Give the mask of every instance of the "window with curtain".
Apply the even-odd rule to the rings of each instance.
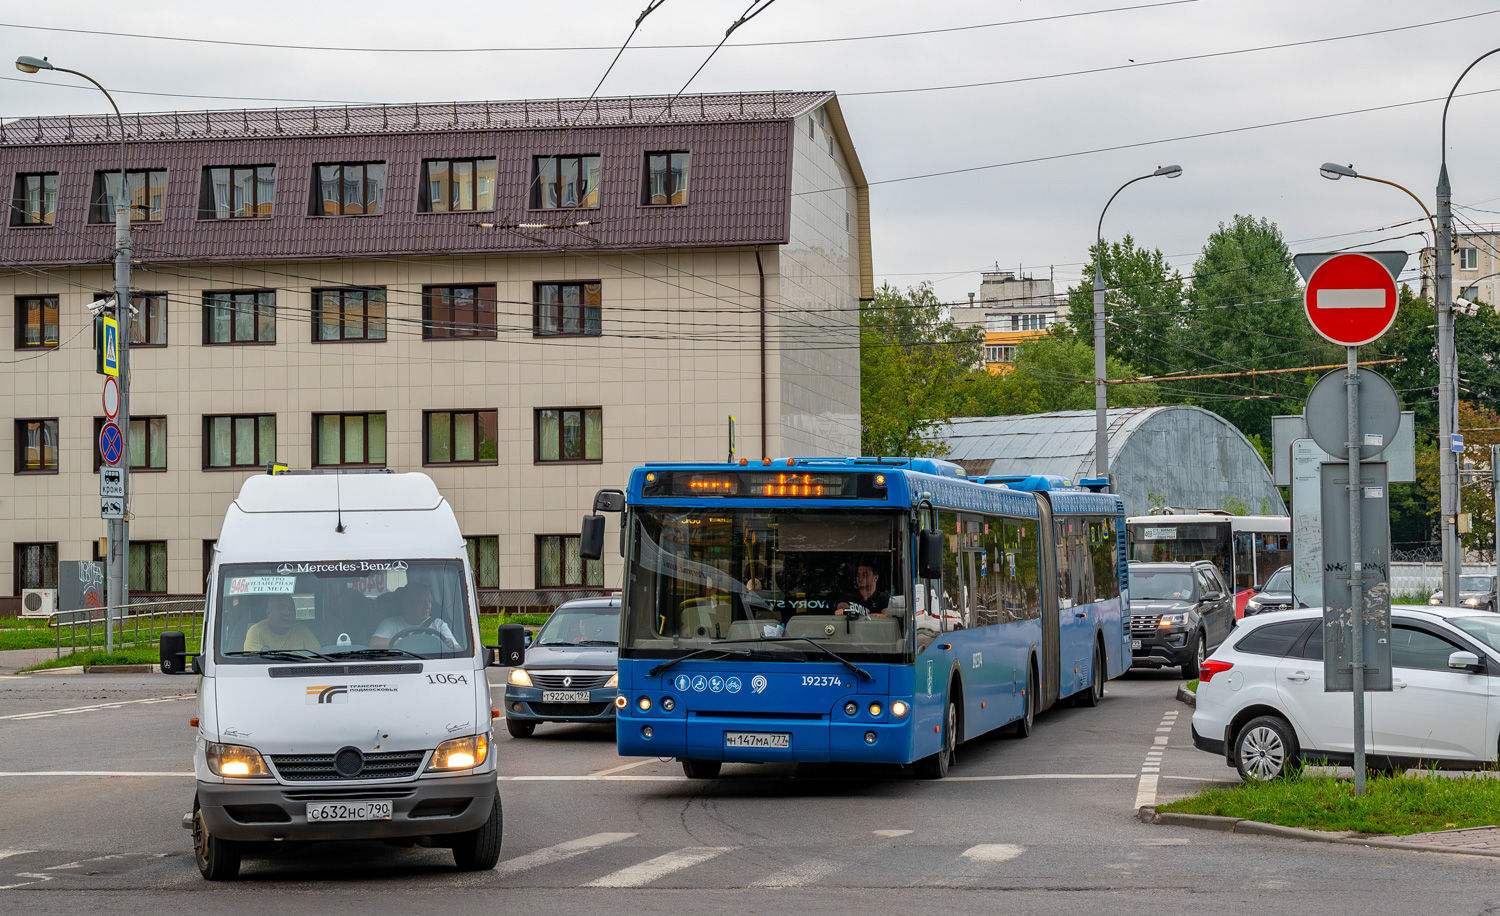
[[[601,336],[601,308],[602,284],[598,281],[561,283],[534,283],[533,336]]]
[[[129,455],[131,472],[167,471],[167,417],[132,416],[130,422],[126,444]],[[99,450],[99,436],[106,421],[101,417],[96,417],[94,422],[93,451],[93,469],[96,474],[104,462]]]
[[[646,152],[646,172],[642,203],[649,206],[678,205],[687,203],[689,168],[689,153],[684,151]]]
[[[465,540],[469,561],[474,574],[476,586],[480,588],[499,588],[499,536],[489,536],[466,536]]]
[[[167,170],[126,170],[126,197],[130,210],[130,221],[160,221],[164,218]],[[101,171],[95,173],[91,198],[90,223],[111,225],[115,219],[115,208],[120,186],[120,173],[116,171]]]
[[[16,473],[56,473],[58,469],[58,440],[59,422],[57,418],[16,419],[14,447]]]
[[[596,462],[602,460],[602,408],[546,408],[535,411],[536,463],[563,462]]]
[[[258,415],[231,415],[205,416],[203,435],[204,450],[203,465],[204,469],[225,469],[236,468],[257,469],[275,461],[276,453],[276,416],[272,414]]]
[[[15,296],[15,349],[44,349],[57,347],[59,343],[59,297],[55,295],[41,296]]]
[[[58,562],[58,544],[53,543],[15,543],[14,548],[14,591],[17,595],[24,589],[57,588],[59,583]]]
[[[475,410],[471,411],[430,411],[425,414],[424,433],[424,464],[498,463],[498,412],[494,410]]]
[[[385,162],[380,162],[318,164],[313,167],[312,190],[309,213],[315,216],[343,216],[378,215],[383,212],[385,177]]]
[[[58,173],[16,174],[9,225],[14,226],[49,226],[55,223],[58,187]]]
[[[487,211],[494,209],[494,192],[497,160],[493,158],[424,160],[419,208],[423,212]]]
[[[601,157],[597,155],[569,155],[565,156],[538,156],[533,159],[530,205],[532,209],[595,208],[599,207],[599,191],[601,175]]]
[[[275,291],[262,290],[254,291],[204,292],[204,343],[208,345],[225,344],[274,344],[276,326]]]
[[[603,587],[603,560],[583,560],[579,551],[579,535],[537,535],[536,540],[536,588],[572,587]]]
[[[386,290],[382,288],[350,288],[346,289],[322,289],[313,291],[313,328],[315,341],[384,340],[387,334],[386,309]]]
[[[314,414],[314,465],[321,467],[380,467],[386,465],[386,417],[384,413]]]
[[[493,339],[497,336],[496,287],[492,285],[474,286],[437,286],[423,287],[423,336],[427,339],[476,338]]]
[[[164,292],[131,293],[132,310],[130,318],[130,346],[135,347],[164,347],[167,343],[167,325],[168,295]],[[113,294],[97,293],[93,296],[95,303],[111,298]]]
[[[268,218],[273,215],[276,167],[272,165],[253,166],[204,167],[200,194],[199,219],[229,219]]]
[[[132,595],[157,595],[164,594],[168,591],[167,562],[167,541],[144,541],[132,540],[129,545],[128,586]]]

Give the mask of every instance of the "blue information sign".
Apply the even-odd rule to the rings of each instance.
[[[102,428],[99,441],[101,458],[109,465],[113,466],[118,464],[123,452],[123,437],[119,426],[113,422],[106,422]]]
[[[1464,438],[1462,434],[1452,434],[1450,437],[1450,447],[1453,452],[1463,452],[1465,448],[1464,442]]]

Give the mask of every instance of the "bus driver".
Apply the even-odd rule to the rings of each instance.
[[[889,594],[879,590],[878,573],[873,559],[865,557],[860,559],[856,568],[855,590],[841,597],[836,606],[835,615],[843,615],[852,610],[852,616],[885,616],[889,603]]]

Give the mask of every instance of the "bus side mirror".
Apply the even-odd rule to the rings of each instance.
[[[498,630],[499,665],[507,667],[518,667],[524,663],[526,648],[526,635],[525,628],[520,624],[501,624]]]
[[[605,530],[605,516],[597,514],[590,514],[583,517],[580,538],[580,554],[584,559],[597,560],[602,558]]]
[[[941,531],[923,530],[919,534],[919,577],[923,579],[940,579],[942,575],[943,549],[943,537]]]

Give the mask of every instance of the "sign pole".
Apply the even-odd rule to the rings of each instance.
[[[125,510],[123,518],[111,519],[108,524],[108,595],[105,624],[106,652],[111,655],[114,651],[116,610],[129,603],[129,494],[130,458],[129,435],[130,424],[129,401],[129,343],[132,325],[130,294],[131,263],[130,204],[127,194],[128,174],[125,170],[123,132],[119,193],[116,205],[116,247],[114,263],[115,293],[115,314],[118,321],[119,397],[118,423],[122,435],[121,480]]]
[[[1359,414],[1359,391],[1358,346],[1348,346],[1347,350],[1348,370],[1346,381],[1348,404],[1348,472],[1350,548],[1351,652],[1355,794],[1360,797],[1365,794],[1366,772],[1364,646],[1364,606],[1362,592],[1363,577],[1361,525],[1361,501],[1363,493],[1360,479],[1361,437]]]

